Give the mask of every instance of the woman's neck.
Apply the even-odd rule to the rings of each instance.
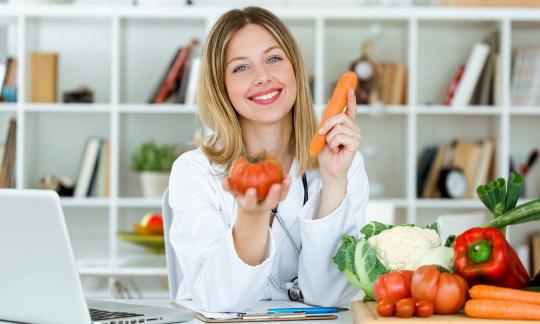
[[[241,121],[242,125],[243,136],[248,153],[249,154],[254,154],[264,151],[271,154],[278,159],[283,168],[284,172],[288,173],[293,161],[293,155],[291,151],[291,139],[293,135],[292,131],[292,119],[287,119],[290,121],[285,121],[273,124],[257,124],[247,121]]]

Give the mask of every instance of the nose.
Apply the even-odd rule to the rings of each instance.
[[[256,74],[255,81],[255,85],[261,85],[267,83],[271,80],[271,78],[267,72],[266,73],[265,69],[259,69],[258,73]]]

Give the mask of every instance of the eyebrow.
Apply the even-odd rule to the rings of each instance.
[[[232,59],[227,62],[226,66],[227,66],[234,61],[246,59],[248,58],[244,56],[241,57],[237,57]],[[281,49],[281,47],[277,45],[275,45],[270,47],[263,52],[263,54],[265,54],[276,48]]]

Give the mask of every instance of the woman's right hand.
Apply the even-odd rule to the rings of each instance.
[[[252,266],[258,265],[264,261],[266,257],[267,246],[272,209],[276,207],[280,201],[284,200],[287,194],[291,184],[291,177],[287,176],[280,184],[273,184],[264,200],[259,202],[255,188],[249,188],[243,196],[232,192],[227,177],[222,182],[223,187],[227,192],[231,192],[238,206],[237,218],[232,232],[235,248],[238,256],[246,263]]]
[[[276,207],[287,195],[291,184],[291,176],[287,175],[281,183],[272,185],[266,197],[263,201],[258,201],[256,188],[249,188],[243,196],[239,194],[232,192],[229,183],[228,178],[225,178],[222,182],[224,190],[232,194],[239,208],[239,215],[241,214],[253,217],[263,216],[267,215],[269,216],[272,209]]]

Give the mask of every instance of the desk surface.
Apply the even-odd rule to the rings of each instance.
[[[123,299],[116,300],[109,300],[114,301],[125,303],[137,304],[149,306],[163,306],[172,308],[174,307],[170,305],[168,300],[160,299],[133,299],[129,300]],[[338,319],[334,320],[317,321],[318,324],[351,324],[351,311],[339,313]],[[285,322],[275,322],[278,323],[284,323],[289,324],[293,323],[298,324],[313,324],[313,321],[303,321]],[[205,323],[197,319],[192,320],[184,323],[189,324],[203,324]],[[11,322],[6,322],[0,321],[0,323],[13,323]]]

